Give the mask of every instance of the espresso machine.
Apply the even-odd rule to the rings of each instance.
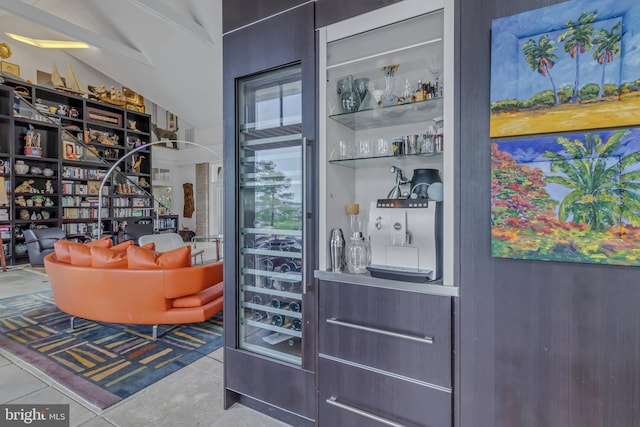
[[[371,263],[368,268],[372,277],[422,283],[435,281],[442,278],[442,243],[443,237],[442,224],[443,220],[442,185],[437,169],[416,169],[411,181],[405,179],[400,169],[394,167],[391,171],[396,173],[396,186],[385,199],[379,199],[371,204],[369,212],[368,232],[371,246]],[[402,186],[409,186],[408,191],[402,191]]]

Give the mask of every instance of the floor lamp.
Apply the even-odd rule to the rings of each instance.
[[[112,173],[120,163],[130,156],[138,152],[154,145],[172,143],[174,144],[181,143],[192,145],[202,148],[212,153],[220,160],[222,160],[219,154],[210,147],[205,146],[195,142],[178,140],[160,140],[144,144],[130,151],[116,161],[110,168],[102,179],[98,192],[98,198],[97,225],[98,231],[97,236],[99,239],[102,235],[102,226],[101,222],[102,216],[103,188],[106,182]]]

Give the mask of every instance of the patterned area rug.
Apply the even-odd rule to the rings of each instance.
[[[119,325],[95,322],[78,319],[74,329],[70,329],[70,317],[55,306],[51,290],[0,299],[0,347],[40,370],[87,401],[102,409],[107,408],[222,346],[223,342],[222,312],[206,322],[180,325],[155,340],[151,339],[151,325]],[[159,334],[164,330],[160,326]]]

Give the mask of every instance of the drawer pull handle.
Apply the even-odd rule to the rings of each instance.
[[[365,326],[338,320],[335,318],[330,318],[326,319],[327,323],[359,330],[361,330],[389,336],[404,339],[415,341],[427,344],[433,344],[433,337],[425,336],[427,337],[418,337],[405,334],[397,333],[376,328],[373,328]]]
[[[405,426],[392,421],[387,419],[353,407],[337,401],[336,397],[332,396],[325,400],[327,404],[334,406],[355,414],[371,419],[383,424],[394,427],[405,427]]]

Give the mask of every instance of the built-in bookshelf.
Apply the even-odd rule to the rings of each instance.
[[[101,220],[101,234],[117,236],[124,223],[152,223],[156,220],[151,186],[152,154],[150,149],[138,149],[151,141],[151,120],[149,115],[74,94],[7,78],[0,86],[0,203],[0,238],[9,264],[28,262],[22,231],[28,228],[61,227],[70,238],[78,236],[96,236],[98,232],[98,216]],[[101,208],[99,189],[110,168],[119,163],[103,185]],[[176,215],[174,229],[178,228]]]

